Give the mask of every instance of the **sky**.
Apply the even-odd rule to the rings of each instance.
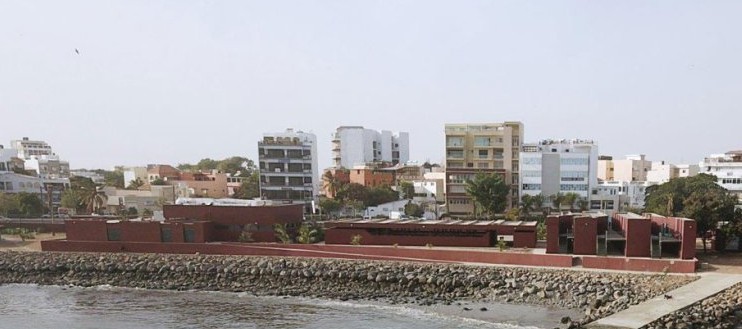
[[[116,165],[196,163],[200,158],[220,159],[235,155],[257,160],[257,143],[266,132],[282,132],[288,127],[317,134],[320,168],[331,165],[331,135],[339,125],[361,125],[371,129],[409,132],[411,160],[442,162],[444,154],[444,123],[524,122],[526,143],[546,139],[592,139],[599,145],[600,153],[620,158],[628,154],[646,154],[649,159],[694,164],[708,155],[742,148],[742,26],[740,1],[430,1],[337,0],[257,1],[0,1],[0,145],[22,137],[44,140],[74,168],[111,168]]]

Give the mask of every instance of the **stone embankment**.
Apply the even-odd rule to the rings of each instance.
[[[703,328],[726,329],[742,329],[742,284],[738,284],[712,297],[703,300],[679,311],[669,314],[650,324],[644,327],[644,329],[697,329]]]
[[[279,295],[330,298],[344,300],[381,300],[393,303],[414,303],[424,305],[439,303],[451,304],[457,301],[497,302],[561,307],[585,310],[583,319],[561,319],[564,326],[575,327],[614,313],[685,284],[695,278],[687,276],[587,272],[563,270],[505,267],[486,267],[449,264],[416,263],[323,259],[229,256],[131,254],[0,252],[0,283],[26,283],[85,286],[105,285],[154,289],[251,292],[257,295]]]

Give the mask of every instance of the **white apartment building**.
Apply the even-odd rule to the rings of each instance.
[[[33,156],[53,155],[54,154],[50,145],[43,141],[37,140],[31,140],[30,141],[28,137],[24,137],[20,140],[11,140],[11,148],[17,150],[18,157],[22,159],[27,159]]]
[[[520,170],[521,182],[519,186],[520,191],[519,196],[540,194],[547,197],[561,193],[576,193],[586,200],[591,196],[590,191],[597,186],[598,145],[589,140],[571,139],[573,140],[544,140],[534,144],[524,144],[521,149],[520,156]]]
[[[601,157],[598,161],[598,179],[606,181],[647,181],[647,173],[652,167],[652,162],[645,159],[645,155],[640,154],[638,155],[627,155],[625,159],[619,160],[615,160],[611,157]]]
[[[699,163],[700,173],[708,174],[716,176],[718,184],[731,192],[736,194],[740,201],[742,201],[742,150],[737,151],[731,151],[724,154],[714,154],[706,158]]]
[[[259,155],[260,187],[261,199],[276,200],[288,203],[294,203],[301,202],[307,204],[306,211],[312,211],[311,207],[312,201],[317,201],[321,185],[318,166],[317,147],[317,141],[314,134],[288,129],[283,133],[265,133],[262,141],[258,142]]]
[[[0,172],[8,171],[12,171],[17,168],[18,169],[23,169],[23,161],[17,157],[18,153],[16,149],[7,149],[0,145]]]
[[[668,182],[673,178],[684,177],[689,177],[697,175],[699,171],[699,166],[695,165],[676,165],[668,163],[664,161],[656,161],[652,163],[651,168],[646,175],[646,181],[660,184]]]
[[[590,210],[624,211],[628,208],[644,208],[645,204],[646,189],[650,186],[658,184],[654,182],[638,182],[616,181],[602,181],[592,190],[590,205]],[[615,205],[609,204],[600,206],[605,199],[614,200],[611,198],[604,198],[607,196],[616,196]]]
[[[136,181],[138,179],[147,184],[150,182],[148,168],[141,166],[139,167],[122,167],[123,174],[124,178],[124,186],[128,186],[132,181]]]
[[[367,129],[361,126],[342,126],[337,128],[336,132],[333,136],[332,144],[333,160],[334,167],[352,168],[359,165],[363,165],[376,162],[387,162],[393,164],[405,163],[409,161],[409,134],[406,132],[399,132],[395,133],[386,130],[378,131]]]
[[[33,155],[25,160],[25,169],[30,171],[31,170],[35,171],[38,177],[54,179],[63,178],[70,178],[70,170],[69,163],[60,159],[58,155]]]
[[[0,173],[0,192],[12,194],[25,192],[24,193],[36,194],[41,200],[44,205],[48,207],[49,197],[51,195],[52,207],[58,207],[61,202],[62,191],[70,187],[69,179],[61,179],[43,178],[18,174],[13,172],[6,171]]]

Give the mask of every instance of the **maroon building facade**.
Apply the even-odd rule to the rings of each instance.
[[[694,259],[696,233],[695,221],[686,218],[666,217],[653,214],[640,215],[630,213],[626,214],[615,214],[610,220],[606,215],[583,214],[570,214],[549,216],[546,221],[547,229],[547,253],[556,253],[582,255],[619,256],[641,258],[657,258]]]
[[[390,245],[417,246],[432,245],[436,246],[491,247],[496,246],[500,237],[504,238],[508,242],[512,241],[512,246],[518,248],[536,248],[536,222],[524,222],[518,221],[512,222],[500,220],[496,221],[458,220],[405,220],[383,219],[359,220],[345,220],[325,223],[325,244],[350,244],[356,235],[361,237],[360,243],[364,245]]]

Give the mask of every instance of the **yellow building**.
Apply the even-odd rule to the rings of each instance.
[[[454,216],[464,216],[474,214],[474,202],[466,193],[466,181],[474,178],[477,173],[500,173],[506,183],[511,186],[511,193],[509,199],[510,206],[517,206],[518,200],[519,168],[519,150],[525,133],[522,122],[506,122],[500,123],[465,124],[445,124],[446,160],[446,199],[450,214]]]

